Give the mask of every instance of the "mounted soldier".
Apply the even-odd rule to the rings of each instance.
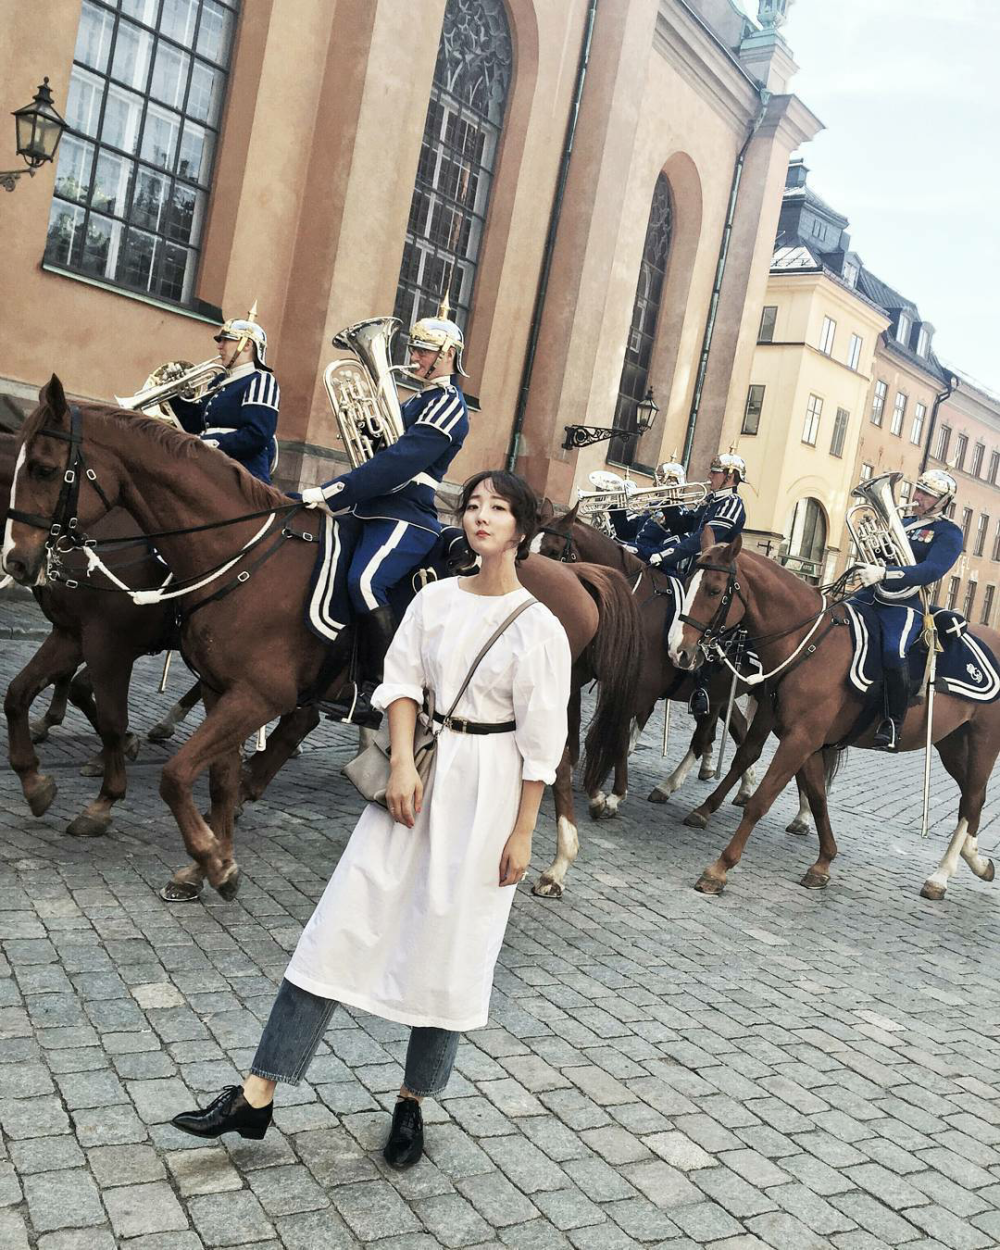
[[[361,727],[376,727],[382,719],[369,700],[382,679],[384,658],[397,624],[389,592],[433,551],[442,529],[435,507],[435,494],[469,432],[468,408],[456,377],[466,376],[462,360],[464,338],[461,328],[447,316],[447,303],[443,301],[438,316],[419,319],[409,332],[409,369],[389,365],[391,340],[398,324],[395,318],[376,318],[350,327],[334,338],[334,344],[359,355],[367,379],[360,378],[358,361],[337,361],[327,369],[326,383],[353,469],[301,494],[304,504],[325,507],[335,515],[336,534],[330,550],[321,615],[312,617],[314,631],[332,641],[352,618],[359,626],[359,659],[362,672],[352,700],[335,706],[335,713]],[[404,372],[424,385],[421,391],[400,407],[391,373]],[[359,380],[366,382],[369,393],[359,402],[355,388]]]
[[[961,528],[942,513],[957,493],[957,483],[949,473],[936,469],[925,472],[917,481],[908,516],[903,519],[902,526],[910,550],[900,555],[912,555],[912,563],[867,563],[857,566],[857,573],[865,589],[857,597],[875,606],[881,628],[883,687],[885,715],[875,735],[874,747],[896,752],[909,698],[908,652],[921,633],[923,621],[920,591],[943,578],[956,563],[962,553],[963,541]]]
[[[609,510],[608,515],[616,536],[627,548],[647,561],[653,552],[661,550],[674,537],[686,532],[693,510],[689,505],[673,504],[652,512],[645,511],[629,512],[624,509]],[[654,475],[655,487],[680,489],[686,486],[686,473],[683,465],[674,459],[657,465]]]
[[[718,453],[710,465],[709,481],[710,493],[699,507],[681,511],[676,523],[683,528],[670,535],[646,557],[648,563],[683,579],[701,552],[703,534],[708,530],[712,532],[715,542],[729,542],[742,532],[745,524],[745,508],[737,489],[746,477],[745,461],[733,452]],[[707,688],[711,673],[708,665],[701,665],[695,672],[695,686],[688,708],[695,717],[709,715],[710,703]]]
[[[279,413],[280,389],[276,378],[266,362],[267,336],[262,326],[257,323],[255,304],[246,317],[227,320],[213,338],[218,345],[220,375],[196,400],[172,395],[166,402],[183,429],[230,456],[261,481],[270,484],[277,457],[276,431]]]

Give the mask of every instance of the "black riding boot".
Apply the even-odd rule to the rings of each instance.
[[[357,625],[360,632],[359,653],[361,672],[356,698],[352,704],[337,700],[343,707],[343,720],[360,728],[378,729],[382,720],[382,713],[371,705],[371,696],[383,680],[384,660],[396,628],[395,614],[390,606],[381,606],[358,620]]]
[[[698,719],[708,716],[710,712],[710,701],[707,688],[707,675],[699,672],[694,675],[695,685],[689,700],[689,713]]]
[[[883,686],[885,710],[885,717],[876,731],[873,744],[874,748],[894,752],[898,751],[903,721],[907,710],[909,686],[907,670],[901,668],[889,668],[883,670]]]

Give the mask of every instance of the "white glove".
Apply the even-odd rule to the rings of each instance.
[[[323,488],[317,487],[305,489],[301,494],[302,503],[311,508],[315,508],[324,505],[327,501],[322,489]]]
[[[632,544],[625,542],[621,543],[622,548],[632,554],[638,554],[638,550],[636,546]]]
[[[218,440],[207,438],[202,438],[202,442],[207,446],[217,449],[221,448]]]
[[[673,548],[669,548],[663,551],[654,553],[649,557],[648,564],[652,566],[659,566],[665,558],[673,553]]]
[[[862,586],[869,587],[877,584],[885,578],[886,570],[883,566],[876,564],[862,564],[857,567],[856,572]]]

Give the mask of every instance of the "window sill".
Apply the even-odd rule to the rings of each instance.
[[[224,320],[221,309],[199,300],[203,311],[156,298],[106,281],[101,279],[43,261],[40,266],[43,271],[87,285],[129,299],[205,324],[217,326]]]

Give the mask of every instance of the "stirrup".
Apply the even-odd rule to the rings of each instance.
[[[696,687],[692,692],[689,700],[688,709],[691,715],[697,718],[707,716],[711,710],[709,697],[706,690],[702,687]]]
[[[899,745],[899,730],[894,720],[890,717],[886,717],[877,728],[873,742],[874,749],[883,750],[890,752],[897,752]]]

